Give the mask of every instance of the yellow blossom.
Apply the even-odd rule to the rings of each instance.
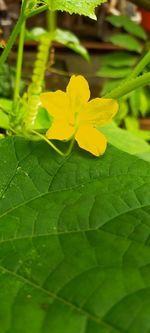
[[[53,123],[51,127],[47,132],[46,135],[48,139],[69,140],[74,137],[78,144],[81,148],[86,150],[96,156],[100,156],[105,152],[107,144],[106,138],[101,132],[96,129],[97,126],[100,127],[105,125],[110,122],[117,112],[118,110],[118,105],[117,101],[112,99],[98,98],[89,101],[90,97],[90,92],[88,83],[84,77],[80,75],[76,76],[74,74],[71,78],[69,83],[65,92],[59,90],[55,92],[49,92],[41,94],[41,102],[44,108],[46,108],[53,118]]]

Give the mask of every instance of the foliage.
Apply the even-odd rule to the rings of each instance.
[[[133,35],[144,40],[146,40],[147,36],[146,33],[142,27],[138,24],[130,19],[128,16],[122,15],[117,16],[113,15],[109,15],[106,20],[114,26],[119,28],[123,28],[126,31],[132,35]]]
[[[136,23],[134,22],[127,16],[120,15],[118,16],[113,15],[109,15],[106,19],[112,26],[123,29],[123,32],[116,33],[116,32],[110,35],[108,39],[110,41],[114,44],[124,48],[130,51],[134,51],[138,53],[142,52],[142,47],[141,40],[146,40],[147,36],[143,28]]]
[[[150,212],[150,182],[149,169],[150,153],[149,146],[140,139],[134,139],[132,134],[117,128],[114,124],[100,129],[113,145],[109,144],[106,154],[100,159],[82,151],[71,143],[68,157],[62,153],[66,150],[66,143],[59,143],[56,147],[45,135],[48,128],[54,124],[54,119],[48,114],[49,106],[45,110],[40,104],[44,78],[49,52],[54,37],[70,44],[80,47],[75,37],[67,32],[57,31],[38,37],[38,50],[30,85],[24,95],[20,95],[20,88],[26,18],[50,8],[77,12],[93,17],[94,6],[103,1],[35,0],[24,0],[19,20],[0,59],[0,66],[4,63],[19,32],[20,36],[13,100],[0,99],[0,124],[6,137],[0,141],[0,264],[0,333],[98,333],[148,333],[150,325],[149,287],[150,265],[149,236]],[[134,69],[129,78],[105,95],[105,102],[117,103],[114,99],[118,99],[136,89],[147,85],[150,81],[150,72],[140,75],[150,60],[149,52]],[[66,108],[77,117],[89,93],[78,84],[77,89],[81,94],[76,96],[76,90],[72,88],[71,108]],[[107,113],[111,113],[114,105],[110,105],[104,113],[99,113],[99,108],[93,111],[88,120],[91,126],[104,125]],[[117,63],[128,68],[135,65],[135,59],[129,55],[127,57],[121,56],[118,61],[113,58],[114,67],[117,71]],[[57,98],[53,110],[59,108],[59,114],[63,109]],[[78,125],[68,119],[70,126]],[[101,124],[96,120],[101,116]],[[52,150],[43,140],[55,149]],[[104,99],[95,99],[102,103]],[[121,77],[118,70],[117,79]],[[94,138],[89,134],[88,140]],[[66,95],[59,91],[62,96]]]
[[[88,52],[86,48],[82,46],[78,38],[72,32],[65,30],[57,28],[58,29],[55,29],[53,36],[53,41],[61,44],[64,45],[80,55],[86,60],[90,60]],[[25,35],[26,40],[34,40],[38,42],[40,41],[40,38],[44,37],[51,38],[51,36],[49,32],[43,28],[37,27],[30,30],[26,30],[26,37]]]
[[[15,68],[9,65],[5,64],[0,69],[0,97],[9,98],[11,99],[13,97],[13,93],[15,84],[15,78],[16,72]],[[24,85],[23,81],[21,81],[20,90],[21,93],[23,91]]]
[[[29,142],[22,139],[8,138],[0,142],[0,152],[3,159],[0,163],[1,183],[0,229],[1,235],[0,249],[1,257],[1,332],[30,333],[76,333],[121,332],[136,333],[147,332],[150,325],[149,306],[149,283],[150,267],[149,234],[150,208],[149,163],[122,152],[110,146],[103,158],[96,159],[76,149],[66,160],[50,150],[46,144]]]
[[[115,122],[112,122],[112,123],[105,127],[100,129],[104,134],[107,138],[109,143],[110,143],[115,147],[121,150],[130,154],[138,156],[150,162],[150,145],[143,139],[145,138],[139,137],[139,132],[137,136],[135,134],[135,129],[134,127],[134,131],[131,131],[124,129],[118,127]],[[147,131],[142,131],[140,132],[144,133]],[[150,132],[149,134],[149,139],[150,137]],[[145,134],[148,135],[148,133]]]
[[[143,131],[139,129],[139,123],[135,122],[137,118],[142,117],[148,116],[150,113],[150,89],[147,85],[147,87],[143,87],[136,90],[120,99],[119,103],[120,105],[119,112],[115,120],[118,125],[124,125],[129,131],[134,133],[137,136],[142,138],[146,140],[150,140],[150,136],[149,132]],[[101,93],[101,95],[105,94],[115,87],[122,84],[122,79],[125,79],[129,77],[132,70],[137,61],[137,56],[133,55],[133,54],[126,51],[116,51],[105,56],[101,57],[101,66],[97,73],[98,76],[103,77],[107,79],[104,84]]]
[[[57,10],[66,11],[70,13],[70,14],[75,13],[76,13],[88,16],[92,18],[96,18],[94,11],[95,7],[106,1],[107,0],[71,0],[73,1],[67,0],[44,0],[44,2],[48,5],[49,9],[53,11]]]

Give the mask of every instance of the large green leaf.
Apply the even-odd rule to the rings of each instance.
[[[150,243],[149,239],[150,227],[150,182],[149,163],[127,154],[110,146],[104,156],[100,158],[96,158],[76,148],[69,157],[63,158],[56,154],[44,143],[31,143],[21,139],[9,138],[0,142],[0,190],[1,194],[0,213],[0,272],[0,333],[148,333],[150,328]]]
[[[70,13],[70,14],[75,13],[85,15],[95,19],[96,17],[94,11],[95,7],[105,2],[107,0],[44,0],[44,2],[48,4],[50,10],[54,11],[57,10],[66,11]]]

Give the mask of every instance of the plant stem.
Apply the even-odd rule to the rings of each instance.
[[[53,148],[59,155],[64,156],[66,155],[58,149],[51,141],[46,138],[47,137],[34,130],[32,130],[32,133],[36,135],[42,139],[43,140],[47,142],[47,144],[51,146],[51,148]]]
[[[42,13],[42,12],[47,10],[48,9],[48,5],[42,5],[44,6],[40,6],[40,7],[35,9],[28,14],[27,13],[27,18],[29,18],[39,14]]]
[[[67,151],[64,155],[66,156],[70,155],[70,154],[72,151],[75,141],[75,137],[73,137],[70,143],[69,147]]]
[[[25,15],[25,11],[27,3],[28,0],[24,0],[22,6],[21,13],[16,25],[15,26],[12,32],[12,33],[9,38],[8,41],[7,45],[2,54],[0,58],[0,67],[3,66],[3,65],[7,59],[11,49],[12,49],[13,46],[20,31],[22,25],[26,18]]]
[[[47,13],[47,27],[49,32],[52,33],[56,30],[57,23],[57,19],[56,12],[48,10]]]
[[[24,40],[26,24],[25,21],[22,24],[20,36],[18,51],[17,63],[16,70],[16,74],[15,87],[14,92],[13,107],[14,112],[16,107],[19,95],[20,89],[20,84],[22,69],[23,58],[24,44]]]
[[[25,19],[25,17],[23,13],[22,13],[19,18],[15,27],[10,37],[9,37],[7,45],[2,54],[0,58],[0,67],[3,66],[3,65],[7,59],[11,49],[13,46],[15,42],[20,30],[23,23]]]
[[[114,89],[109,93],[108,93],[102,97],[104,98],[112,98],[117,99],[121,97],[122,97],[132,91],[138,88],[143,87],[149,84],[150,84],[150,72],[145,74],[144,74],[134,79],[129,80],[125,82],[120,86]]]
[[[150,51],[149,51],[145,54],[144,58],[143,56],[142,58],[132,72],[129,78],[129,80],[132,78],[134,78],[138,76],[150,62]]]

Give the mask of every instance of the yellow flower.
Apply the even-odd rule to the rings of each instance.
[[[81,148],[86,150],[96,156],[100,156],[106,151],[107,141],[104,135],[96,129],[96,126],[103,126],[110,122],[117,112],[118,110],[118,105],[117,101],[112,99],[98,98],[89,101],[90,97],[90,92],[88,83],[82,75],[77,76],[73,75],[71,78],[69,83],[65,92],[59,90],[55,92],[49,92],[41,94],[41,102],[44,108],[46,108],[53,117],[53,123],[51,127],[47,132],[46,135],[48,139],[69,140],[74,137],[78,144]]]

